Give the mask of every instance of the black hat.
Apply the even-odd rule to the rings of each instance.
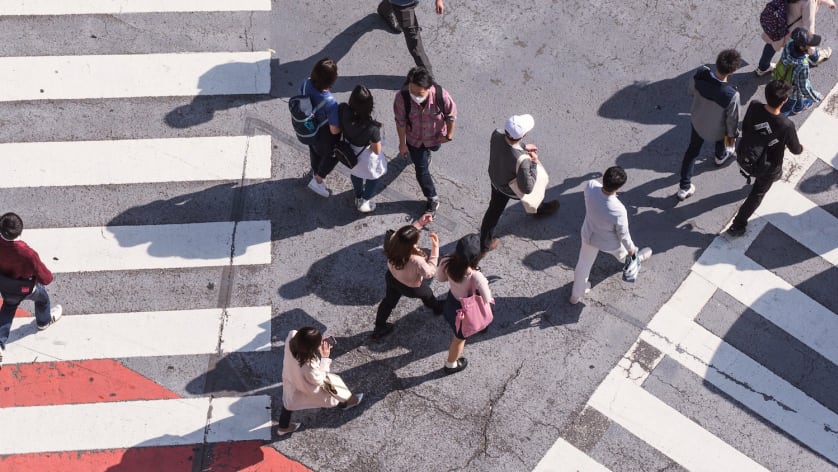
[[[819,35],[813,34],[809,34],[807,29],[803,27],[797,27],[792,33],[791,37],[797,47],[813,47],[821,45],[822,37]]]
[[[462,258],[470,263],[481,255],[481,248],[479,235],[475,234],[468,234],[460,239],[457,243],[455,251]]]

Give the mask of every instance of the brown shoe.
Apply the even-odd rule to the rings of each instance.
[[[560,209],[560,204],[558,200],[550,200],[552,201],[543,202],[540,204],[534,216],[538,218],[548,216],[553,214]]]

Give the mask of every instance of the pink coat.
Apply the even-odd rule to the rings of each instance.
[[[288,335],[285,342],[284,357],[282,374],[283,392],[283,406],[290,411],[318,408],[333,408],[340,402],[321,388],[327,372],[329,372],[332,359],[328,358],[316,358],[301,367],[290,351],[290,341],[297,331],[292,329]]]

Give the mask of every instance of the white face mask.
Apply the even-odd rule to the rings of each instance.
[[[426,98],[427,100],[427,95],[423,97],[411,94],[411,98],[412,98],[414,102],[420,105],[425,102]]]

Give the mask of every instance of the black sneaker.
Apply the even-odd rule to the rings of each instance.
[[[427,203],[426,212],[426,213],[430,213],[431,215],[435,215],[435,214],[438,209],[440,205],[439,199],[435,199],[428,199]]]
[[[374,329],[370,337],[371,339],[376,340],[380,339],[388,335],[393,332],[394,328],[393,323],[386,323],[383,325],[377,325]]]
[[[744,235],[746,231],[745,227],[738,228],[733,226],[732,226],[725,232],[729,235],[733,237],[739,237]]]
[[[385,0],[379,4],[378,13],[390,31],[390,32],[394,34],[398,34],[402,33],[402,28],[393,11],[385,12],[383,8]]]
[[[555,213],[559,210],[560,204],[558,200],[550,200],[552,201],[542,202],[537,209],[536,213],[533,215],[536,217],[543,217],[551,215]]]
[[[466,358],[460,357],[457,362],[457,366],[452,368],[446,366],[443,368],[445,375],[450,375],[461,371],[465,369],[468,364]]]

